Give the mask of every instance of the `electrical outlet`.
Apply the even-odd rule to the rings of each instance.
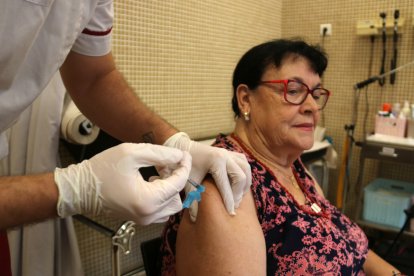
[[[328,36],[332,35],[332,24],[320,24],[320,35],[323,36],[324,34],[324,29],[326,29],[325,35]]]

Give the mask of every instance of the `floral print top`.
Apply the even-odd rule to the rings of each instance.
[[[368,251],[368,241],[362,230],[328,201],[317,193],[314,182],[305,170],[301,160],[296,160],[292,167],[296,179],[309,203],[300,206],[289,192],[280,184],[275,176],[267,166],[256,158],[240,140],[233,135],[231,140],[220,134],[215,142],[215,146],[242,153],[246,156],[251,167],[252,177],[252,189],[259,221],[265,238],[267,254],[267,275],[365,275],[362,268]],[[175,275],[175,242],[181,213],[171,217],[163,233],[162,258],[162,275]],[[321,209],[311,208],[312,204],[316,204]]]

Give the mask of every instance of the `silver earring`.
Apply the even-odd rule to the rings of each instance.
[[[243,112],[244,118],[245,121],[249,121],[250,119],[249,112]]]

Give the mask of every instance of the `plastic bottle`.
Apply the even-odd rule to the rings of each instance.
[[[400,118],[407,118],[407,119],[411,117],[411,111],[409,102],[406,100],[405,99],[403,107],[400,113]]]
[[[411,104],[411,119],[414,119],[414,104]]]
[[[392,107],[392,117],[395,118],[399,118],[400,113],[401,109],[400,103],[394,103]]]

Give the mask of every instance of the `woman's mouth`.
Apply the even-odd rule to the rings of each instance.
[[[304,123],[300,124],[293,125],[295,126],[293,127],[297,128],[307,131],[313,131],[314,129],[314,124],[310,123]]]

